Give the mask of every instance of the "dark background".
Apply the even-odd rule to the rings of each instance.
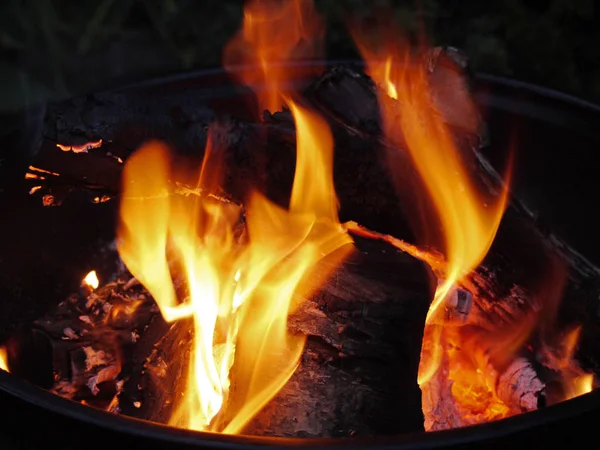
[[[70,96],[166,73],[220,65],[222,48],[241,24],[243,0],[202,1],[193,0],[2,0],[0,7],[0,113],[12,113],[31,103]],[[356,52],[345,30],[344,19],[346,14],[365,16],[382,7],[388,7],[406,31],[415,31],[420,17],[430,41],[435,44],[458,46],[467,51],[476,70],[515,78],[572,93],[591,101],[600,102],[600,25],[593,15],[600,5],[593,0],[419,0],[400,1],[388,0],[316,0],[316,5],[328,23],[327,54],[330,59],[356,57]]]

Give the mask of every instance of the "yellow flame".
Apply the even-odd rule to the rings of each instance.
[[[7,351],[5,347],[0,347],[0,370],[4,371],[9,372],[8,363],[8,358]]]
[[[246,225],[248,233],[248,244],[237,244],[234,233],[240,214],[239,207],[207,197],[168,196],[169,180],[184,176],[183,169],[172,165],[168,149],[164,144],[153,142],[146,144],[130,157],[124,168],[124,193],[121,205],[121,226],[119,230],[119,253],[130,271],[150,291],[167,321],[193,316],[194,339],[186,391],[170,421],[171,425],[193,429],[239,433],[245,425],[285,384],[296,368],[304,345],[305,337],[290,335],[287,330],[287,317],[292,308],[291,300],[303,277],[317,261],[341,247],[339,259],[347,253],[351,240],[339,223],[337,216],[337,201],[333,184],[333,141],[327,124],[312,112],[289,101],[289,105],[297,125],[297,163],[289,210],[279,207],[257,192],[252,193],[247,204]],[[182,268],[188,290],[183,302],[174,289],[167,249]],[[212,172],[213,139],[211,132],[198,184],[204,186]],[[235,391],[229,392],[231,383],[235,384]]]
[[[566,333],[566,334],[555,351],[546,353],[548,366],[559,372],[564,392],[564,401],[588,393],[593,389],[594,377],[593,373],[587,373],[580,367],[575,358],[575,353],[581,334],[581,326],[577,326]]]
[[[97,276],[96,270],[92,270],[84,277],[83,282],[86,285],[92,288],[93,289],[97,289],[99,285],[99,280]]]
[[[590,373],[578,376],[571,381],[569,388],[566,392],[565,400],[566,400],[589,393],[593,390],[594,375]]]

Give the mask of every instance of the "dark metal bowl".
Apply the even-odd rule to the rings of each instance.
[[[159,449],[216,448],[233,449],[267,445],[278,447],[290,446],[415,449],[420,448],[512,448],[519,445],[549,448],[586,445],[585,441],[597,438],[595,426],[600,419],[600,390],[538,411],[491,423],[447,431],[371,439],[329,440],[284,439],[218,435],[180,430],[106,413],[63,399],[0,371],[0,407],[4,413],[0,426],[0,449],[40,449],[55,446],[62,449],[130,448]],[[511,80],[485,75],[476,75],[474,86],[475,97],[487,120],[492,140],[484,155],[495,165],[502,166],[511,142],[517,142],[513,192],[549,227],[595,264],[600,263],[600,219],[593,212],[599,191],[596,170],[599,159],[596,152],[600,147],[600,107],[557,92]],[[222,70],[210,70],[161,79],[126,87],[121,89],[180,91],[191,88],[204,90],[207,103],[234,110],[239,91]],[[9,217],[27,213],[31,203],[23,196],[20,200],[3,199],[2,229],[10,221]],[[98,234],[111,235],[112,230],[90,226],[80,239],[79,251],[94,246]],[[98,205],[92,210],[78,213],[98,215],[106,213]],[[16,158],[14,171],[23,169],[23,161]],[[4,235],[4,249],[9,249],[11,237]],[[80,280],[80,273],[72,273],[73,282]],[[22,171],[14,180],[22,179]],[[91,224],[95,218],[86,216]]]

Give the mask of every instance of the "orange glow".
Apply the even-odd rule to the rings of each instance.
[[[121,225],[119,231],[119,253],[130,271],[151,292],[167,322],[193,316],[194,338],[186,390],[169,423],[173,426],[233,434],[241,432],[246,423],[281,389],[297,368],[306,337],[287,333],[287,315],[294,308],[292,297],[307,272],[320,259],[338,249],[334,256],[338,262],[351,248],[351,239],[338,222],[337,201],[333,184],[333,140],[326,122],[307,109],[288,101],[297,126],[297,163],[289,210],[282,209],[257,192],[252,193],[246,207],[247,244],[237,243],[233,230],[241,216],[238,205],[222,202],[208,196],[168,196],[170,180],[187,178],[186,168],[172,164],[169,148],[158,142],[147,143],[129,158],[124,168],[124,191],[121,206]],[[203,163],[196,186],[208,190],[215,184],[218,165],[213,139],[209,137]],[[177,261],[186,278],[187,294],[176,293],[168,260]]]
[[[37,172],[50,175],[56,176],[60,176],[58,173],[35,167],[30,165],[29,168],[32,172]]]
[[[427,325],[434,321],[451,289],[459,283],[480,264],[492,244],[506,205],[508,180],[505,184],[503,192],[495,199],[485,195],[475,184],[473,174],[469,173],[460,150],[455,146],[452,134],[445,123],[442,115],[435,107],[431,97],[426,66],[411,56],[410,49],[389,47],[383,54],[376,54],[359,41],[359,47],[367,64],[369,75],[383,88],[379,99],[385,134],[389,140],[408,152],[423,182],[425,190],[424,194],[434,207],[437,217],[431,217],[432,221],[438,220],[442,231],[443,251],[446,263],[441,276],[443,280],[439,285],[427,316]],[[418,380],[421,385],[428,381],[437,369],[441,360],[442,350],[439,342],[443,327],[435,327],[429,338],[429,342],[424,341]]]
[[[30,189],[29,194],[32,195],[36,192],[42,188],[42,186],[38,185],[36,186],[34,186]]]
[[[25,175],[25,179],[32,179],[45,180],[45,177],[36,174],[30,173],[26,173]]]
[[[111,197],[107,195],[103,195],[102,197],[94,197],[93,202],[94,204],[104,203],[112,199],[111,198]]]
[[[324,29],[322,21],[315,11],[312,0],[284,0],[278,1],[248,0],[244,8],[244,16],[242,28],[226,47],[224,53],[224,66],[238,76],[241,82],[252,87],[262,86],[260,90],[255,90],[259,101],[259,115],[265,109],[274,112],[280,110],[283,104],[282,96],[290,91],[286,85],[292,78],[293,73],[289,66],[285,67],[284,63],[296,59],[317,57],[321,55],[320,44]],[[247,66],[240,71],[238,66]],[[257,70],[249,66],[258,66]]]
[[[572,389],[568,391],[566,398],[567,399],[573,398],[591,392],[593,388],[594,375],[590,373],[578,376],[571,381]]]
[[[57,142],[56,146],[61,150],[66,152],[71,151],[75,153],[85,153],[89,150],[99,148],[102,146],[102,139],[97,140],[99,141],[90,142],[77,146],[58,144]]]
[[[4,371],[9,372],[8,363],[8,357],[7,352],[5,347],[0,347],[0,370]]]
[[[567,332],[557,347],[553,349],[548,349],[544,356],[546,357],[546,364],[559,373],[564,393],[564,401],[588,393],[593,389],[594,379],[594,375],[581,369],[575,358],[575,353],[580,337],[582,327],[578,326]]]
[[[136,300],[131,300],[126,303],[122,303],[113,305],[103,321],[109,324],[119,321],[121,319],[125,319],[131,317],[135,313],[139,306],[143,304],[144,300],[142,299],[138,299]]]
[[[82,282],[82,284],[84,284],[95,290],[96,289],[98,288],[99,284],[99,280],[98,278],[95,270],[92,270],[85,276]]]

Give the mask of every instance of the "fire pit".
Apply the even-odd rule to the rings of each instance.
[[[467,447],[482,444],[496,448],[527,437],[541,444],[583,440],[600,412],[593,379],[597,370],[600,275],[593,223],[583,215],[593,196],[593,176],[581,177],[598,136],[589,125],[599,108],[540,89],[483,76],[474,77],[471,93],[464,82],[466,59],[457,49],[424,50],[399,69],[391,59],[377,58],[363,48],[368,65],[311,63],[237,67],[164,79],[49,105],[40,149],[28,161],[11,160],[2,202],[11,215],[1,226],[11,242],[2,252],[3,352],[0,382],[3,404],[13,412],[6,425],[7,444],[37,446],[53,441],[64,448],[144,445],[150,448],[257,445],[370,445]],[[35,417],[36,434],[10,431],[25,418]],[[565,144],[585,156],[565,161],[560,152]],[[564,194],[574,178],[585,187]],[[240,51],[240,42],[234,40],[228,56]],[[34,132],[23,145],[36,146]]]

